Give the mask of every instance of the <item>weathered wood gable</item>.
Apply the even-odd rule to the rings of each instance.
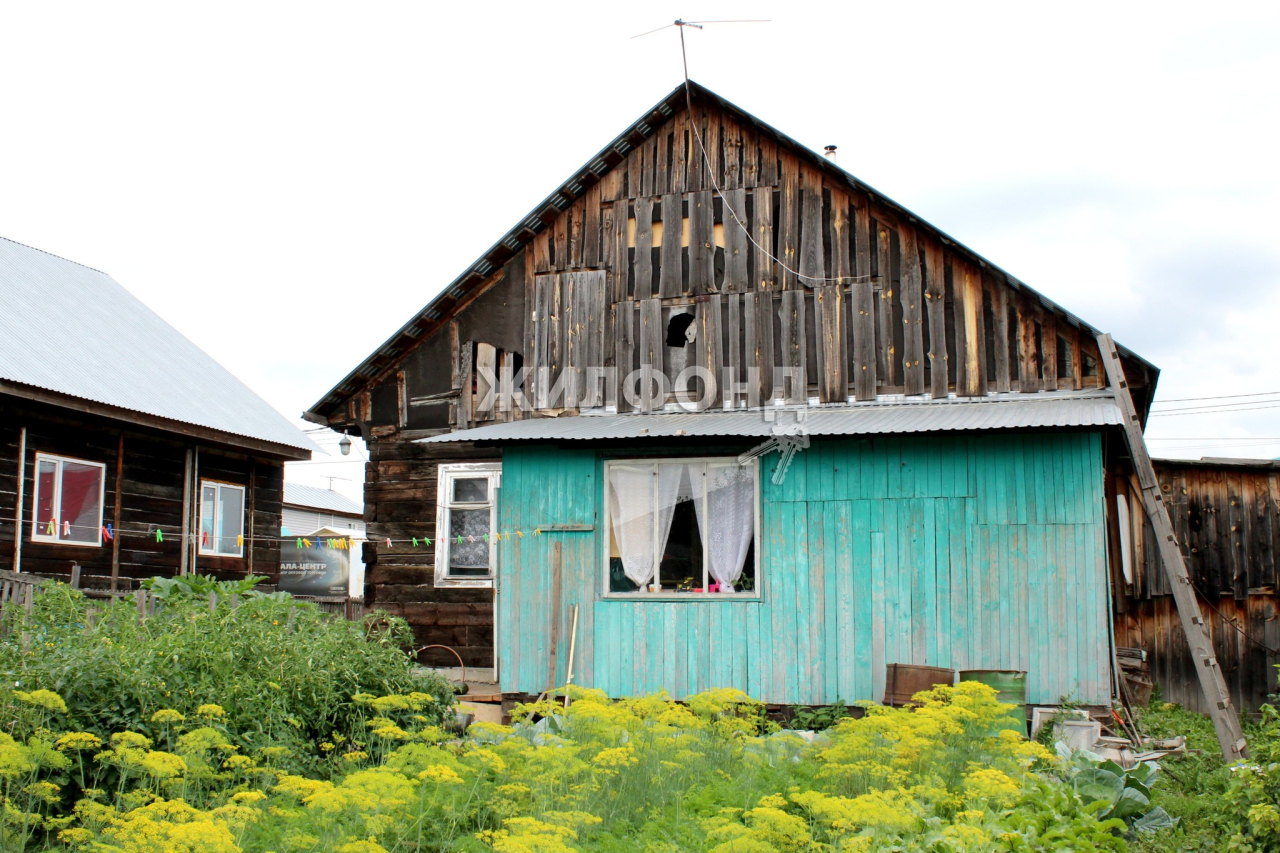
[[[501,408],[487,376],[550,415],[598,406],[636,407],[624,386],[627,374],[648,364],[671,383],[684,367],[708,367],[718,387],[693,389],[715,408],[784,399],[790,402],[865,400],[887,394],[975,397],[994,392],[1027,393],[1103,386],[1093,329],[827,161],[695,85],[692,114],[680,88],[527,218],[380,350],[313,408],[312,417],[336,425],[403,430],[457,428],[521,416]],[[1130,355],[1125,365],[1141,410],[1154,387],[1155,368]],[[677,315],[687,315],[693,340],[680,352],[666,343]],[[779,381],[779,369],[804,383]],[[639,408],[661,407],[642,396]]]

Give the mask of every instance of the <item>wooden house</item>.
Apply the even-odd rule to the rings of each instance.
[[[769,702],[803,704],[882,698],[887,664],[1026,671],[1029,701],[1107,703],[1112,689],[1107,483],[1128,473],[1117,405],[1103,373],[1094,328],[813,151],[695,84],[675,89],[578,170],[310,409],[307,419],[364,437],[370,453],[365,489],[367,603],[408,618],[422,643],[450,645],[472,666],[496,665],[503,694],[533,694],[568,679],[619,695],[664,689],[676,695],[731,685]],[[1159,371],[1138,355],[1118,350],[1133,399],[1144,420]]]
[[[1236,707],[1255,710],[1278,691],[1276,665],[1280,663],[1280,609],[1277,597],[1277,550],[1280,546],[1280,461],[1211,458],[1196,460],[1156,460],[1155,468],[1204,618],[1211,630],[1214,652]],[[1151,525],[1141,513],[1137,485],[1129,478],[1118,478],[1108,487],[1118,508],[1111,538],[1116,644],[1144,650],[1153,681],[1161,687],[1163,698],[1202,712],[1210,711],[1196,683],[1195,666],[1179,624],[1168,579],[1161,564]]]
[[[128,590],[138,578],[196,572],[224,577],[277,574],[284,461],[310,458],[312,444],[301,431],[106,274],[11,241],[0,239],[0,444],[0,566],[64,579],[79,564],[82,583]]]

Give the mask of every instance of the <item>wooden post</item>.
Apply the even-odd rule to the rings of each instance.
[[[556,688],[559,626],[562,555],[562,544],[558,541],[553,544],[552,559],[552,597],[550,610],[551,626],[550,650],[548,666],[548,691]]]
[[[13,572],[21,572],[21,548],[24,523],[23,522],[25,474],[26,432],[25,425],[20,431],[18,453],[17,488],[15,510],[15,526],[13,560]],[[36,510],[33,506],[33,521]]]
[[[117,590],[119,574],[120,542],[119,530],[120,530],[122,506],[122,477],[123,467],[124,437],[122,432],[119,437],[116,464],[114,491],[113,526],[110,588],[113,592]]]
[[[135,596],[139,619],[140,623],[145,621],[147,609],[147,594],[145,588],[140,588],[136,591]]]
[[[70,572],[70,586],[74,589],[79,589],[82,569],[82,567],[77,563],[73,561]]]
[[[1220,667],[1214,655],[1211,636],[1200,609],[1184,559],[1145,444],[1140,420],[1133,402],[1115,345],[1109,334],[1101,334],[1097,340],[1108,381],[1123,415],[1123,426],[1132,461],[1140,483],[1144,508],[1153,527],[1162,563],[1170,585],[1187,642],[1224,758],[1231,763],[1248,757],[1247,746]]]
[[[189,532],[191,509],[193,466],[192,455],[192,449],[188,447],[185,454],[182,512],[181,552],[180,556],[179,575],[186,575],[188,571],[189,545]]]

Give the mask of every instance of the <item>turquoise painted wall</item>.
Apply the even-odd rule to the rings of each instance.
[[[818,441],[798,455],[781,486],[769,482],[778,454],[766,458],[761,468],[761,601],[706,598],[671,602],[602,599],[603,453],[548,447],[513,448],[504,451],[499,527],[527,533],[501,543],[498,632],[501,690],[536,694],[565,680],[573,604],[580,604],[574,681],[618,696],[665,690],[678,697],[713,687],[733,686],[767,702],[810,704],[883,698],[886,663],[907,663],[970,669],[1027,670],[1029,702],[1056,703],[1060,697],[1105,704],[1110,694],[1101,438],[1096,432],[1048,432],[1008,435],[945,435]],[[560,603],[552,607],[554,548],[560,543]],[[556,671],[550,671],[551,619],[559,619]],[[591,525],[587,532],[527,532],[555,525]]]

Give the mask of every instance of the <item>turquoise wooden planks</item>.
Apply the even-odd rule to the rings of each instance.
[[[546,687],[552,612],[558,619],[557,678],[564,679],[572,605],[581,605],[576,680],[616,695],[665,690],[677,696],[717,686],[736,686],[768,701],[812,703],[882,698],[884,664],[914,662],[967,668],[1021,668],[1029,671],[1029,690],[1036,701],[1055,701],[1062,694],[1105,701],[1108,688],[1105,557],[1101,510],[1101,441],[1095,433],[1029,435],[917,436],[831,441],[817,439],[779,487],[767,482],[771,464],[762,465],[759,581],[764,600],[666,602],[603,599],[603,461],[593,452],[538,447],[507,450],[499,512],[501,528],[595,521],[592,531],[506,540],[500,547],[499,676],[505,692],[535,692]],[[561,543],[561,599],[551,607],[551,558],[555,541]]]

